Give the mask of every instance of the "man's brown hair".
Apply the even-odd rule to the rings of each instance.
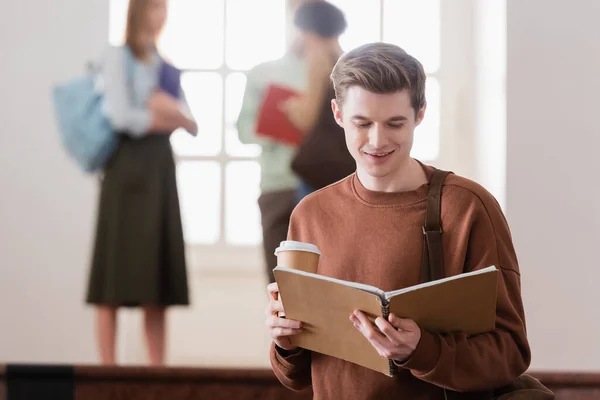
[[[331,77],[335,90],[336,99],[339,105],[342,106],[347,90],[352,86],[359,86],[373,93],[386,94],[393,93],[406,89],[410,91],[411,104],[416,113],[426,104],[425,91],[426,76],[422,64],[401,48],[395,45],[378,42],[363,45],[352,50],[342,56],[336,64],[332,72]]]

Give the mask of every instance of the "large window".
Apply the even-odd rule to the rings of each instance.
[[[245,84],[245,72],[258,63],[282,56],[285,50],[286,18],[286,0],[170,0],[169,21],[159,45],[163,54],[184,71],[182,82],[188,101],[199,126],[199,134],[195,139],[184,132],[176,132],[171,139],[176,154],[184,230],[193,264],[242,264],[235,267],[260,264],[258,246],[261,240],[260,218],[256,201],[259,194],[260,168],[256,159],[261,150],[255,146],[240,144],[234,125],[240,108]],[[442,64],[440,46],[440,0],[331,0],[346,13],[349,27],[341,42],[345,50],[364,43],[381,40],[398,44],[422,61],[428,74],[428,108],[426,120],[418,129],[413,155],[421,160],[430,161],[438,158],[440,139],[440,93],[445,89],[439,75]],[[110,0],[110,42],[116,45],[122,42],[128,0]],[[258,9],[261,15],[260,20],[248,17]]]

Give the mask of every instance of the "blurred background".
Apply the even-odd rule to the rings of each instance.
[[[426,122],[417,129],[413,157],[479,181],[496,196],[507,215],[519,257],[529,336],[533,352],[532,370],[600,370],[599,264],[596,251],[600,237],[598,137],[597,116],[600,105],[599,1],[587,0],[331,0],[345,12],[349,27],[340,40],[345,51],[364,43],[380,40],[397,44],[422,61],[428,76]],[[107,44],[122,44],[128,0],[3,0],[0,27],[1,60],[0,133],[0,360],[12,362],[96,363],[93,311],[84,302],[96,213],[98,180],[79,171],[65,153],[57,132],[50,95],[52,85],[83,72],[87,62],[97,60]],[[290,41],[291,19],[286,0],[170,0],[168,25],[160,42],[160,51],[184,72],[182,80],[186,96],[200,129],[196,139],[180,131],[172,136],[187,253],[191,306],[169,313],[168,365],[267,367],[269,339],[262,319],[267,299],[261,244],[260,214],[257,204],[260,176],[259,147],[239,142],[235,124],[242,103],[247,71],[256,64],[281,57]],[[120,313],[119,358],[126,365],[146,362],[139,311],[131,310]]]

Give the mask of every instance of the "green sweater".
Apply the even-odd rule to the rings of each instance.
[[[237,123],[237,130],[240,141],[245,144],[259,144],[262,149],[260,158],[261,172],[261,192],[272,192],[284,190],[296,190],[299,181],[291,169],[291,163],[296,151],[294,147],[262,137],[257,137],[255,130],[257,116],[264,91],[268,84],[273,83],[281,84],[297,90],[304,90],[306,85],[306,74],[304,62],[292,53],[287,53],[283,58],[259,64],[248,72],[243,102]]]

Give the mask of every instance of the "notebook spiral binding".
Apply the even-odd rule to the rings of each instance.
[[[381,307],[382,317],[387,320],[389,316],[390,312],[389,307],[389,301],[385,300],[381,300]],[[388,359],[389,369],[389,375],[393,377],[397,374],[397,367],[393,360],[392,359]]]

